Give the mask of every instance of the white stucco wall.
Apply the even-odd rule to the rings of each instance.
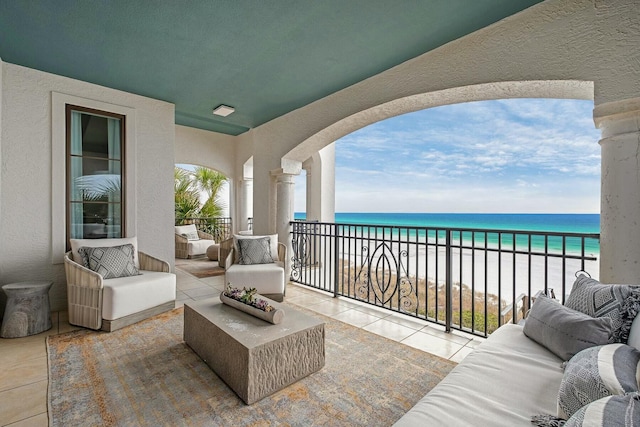
[[[180,163],[197,165],[216,170],[222,173],[229,178],[233,178],[235,159],[235,152],[236,138],[232,136],[204,130],[197,129],[179,125],[175,125],[175,163]]]
[[[2,66],[0,125],[0,153],[2,164],[0,175],[0,238],[3,243],[0,247],[0,283],[28,280],[54,280],[54,285],[49,294],[53,310],[66,310],[66,283],[63,265],[56,263],[59,257],[52,253],[52,230],[65,226],[52,221],[53,206],[58,206],[60,199],[52,196],[52,92],[55,92],[121,106],[135,110],[135,125],[135,138],[127,141],[128,148],[135,148],[135,176],[126,177],[135,181],[135,200],[126,201],[135,206],[133,222],[141,250],[166,260],[173,266],[174,258],[173,223],[174,219],[173,192],[174,140],[174,108],[172,104],[18,66],[4,62]]]

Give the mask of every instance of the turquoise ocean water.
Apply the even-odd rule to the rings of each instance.
[[[409,226],[433,228],[509,230],[544,232],[579,233],[588,234],[600,232],[600,214],[495,214],[483,213],[479,214],[465,213],[336,213],[335,222],[341,224],[357,224],[391,226]],[[591,239],[586,241],[586,252],[595,256],[599,255],[599,243],[595,240]],[[580,251],[578,239],[567,241],[568,249],[572,251]],[[544,239],[534,238],[532,242],[534,248],[541,249],[544,245]],[[558,248],[560,244],[559,239],[551,239],[547,244],[551,248]],[[295,219],[305,219],[305,213],[295,213]],[[503,236],[503,244],[509,244],[511,236]],[[496,243],[497,236],[489,236],[491,243]],[[528,244],[518,238],[517,244]],[[470,239],[471,232],[462,238]]]

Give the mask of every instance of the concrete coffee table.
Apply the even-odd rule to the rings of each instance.
[[[285,387],[322,368],[325,363],[324,322],[286,306],[274,302],[270,304],[285,311],[285,317],[281,323],[274,325],[228,306],[220,302],[219,297],[184,304],[184,340],[229,387],[234,390],[245,403],[251,404]]]

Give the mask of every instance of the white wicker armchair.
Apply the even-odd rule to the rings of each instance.
[[[284,244],[277,242],[277,235],[263,236],[235,236],[220,243],[220,259],[224,260],[225,276],[225,283],[230,283],[236,287],[256,288],[258,293],[268,298],[281,302],[283,301],[286,291],[287,278],[285,278],[285,266],[287,249]],[[269,236],[273,243],[271,252],[272,257],[275,261],[273,263],[257,264],[238,264],[237,243],[237,239],[256,239]]]
[[[75,325],[97,330],[112,331],[152,316],[175,308],[176,282],[175,275],[170,272],[170,267],[168,263],[139,251],[137,253],[140,275],[119,278],[105,279],[99,274],[74,261],[74,256],[71,251],[66,253],[64,258],[67,288],[69,323]],[[101,243],[107,246],[111,243],[105,241],[119,241],[125,239],[90,239],[91,247]],[[105,288],[109,301],[106,316],[104,308]]]
[[[195,225],[191,224],[186,226],[175,226],[175,258],[187,259],[197,255],[205,255],[207,248],[215,243],[214,239],[212,235],[203,231],[196,229]],[[199,240],[190,240],[185,236],[186,232],[197,232]]]

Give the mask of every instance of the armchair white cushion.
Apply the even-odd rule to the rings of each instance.
[[[215,242],[212,235],[196,229],[195,224],[188,224],[190,225],[175,226],[175,257],[185,259],[195,257],[193,256],[205,255],[209,246],[215,244]]]
[[[103,319],[113,321],[166,303],[175,301],[176,295],[176,280],[175,275],[162,272],[141,270],[141,275],[109,279],[104,281],[102,314]]]
[[[223,241],[220,245],[220,253],[225,255],[225,283],[231,283],[234,287],[243,288],[255,288],[259,294],[277,301],[283,301],[286,288],[285,268],[286,252],[286,246],[277,241],[277,235],[263,236],[240,236],[236,235],[234,238]],[[238,249],[237,242],[240,239],[258,239],[268,237],[271,239],[270,251],[272,256],[276,261],[270,263],[252,264],[239,264],[237,253]]]
[[[138,251],[137,239],[135,237],[118,239],[71,239],[71,251],[66,254],[64,259],[67,283],[69,323],[79,326],[110,331],[121,328],[149,317],[174,308],[176,295],[176,276],[170,272],[168,263]],[[134,248],[134,262],[139,269],[140,275],[105,279],[98,273],[84,266],[77,249],[83,247],[109,247],[118,246],[130,243]]]

